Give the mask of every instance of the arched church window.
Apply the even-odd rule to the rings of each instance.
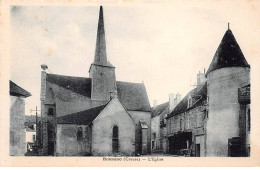
[[[54,111],[53,108],[49,108],[48,111],[48,115],[54,116],[52,115],[54,115]]]
[[[112,152],[114,153],[118,153],[119,147],[119,142],[118,135],[119,137],[118,133],[119,135],[118,126],[113,126],[112,135]]]
[[[77,141],[82,141],[83,139],[83,129],[84,128],[80,127],[77,129]]]

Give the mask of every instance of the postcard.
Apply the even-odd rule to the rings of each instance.
[[[0,141],[1,157],[0,166],[72,166],[76,167],[89,166],[138,166],[159,167],[194,166],[260,166],[259,137],[259,75],[260,2],[255,0],[248,1],[244,0],[234,1],[221,0],[217,1],[158,1],[153,0],[137,1],[69,1],[32,1],[28,0],[14,1],[1,1],[1,45],[0,56],[1,98],[2,102],[1,113],[1,137]]]

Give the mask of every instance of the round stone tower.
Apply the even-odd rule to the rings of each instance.
[[[206,74],[207,78],[207,86],[208,106],[209,104],[208,113],[208,118],[206,132],[207,130],[206,144],[207,156],[228,156],[230,151],[229,142],[234,139],[239,139],[239,133],[240,129],[239,122],[239,112],[240,106],[238,102],[238,88],[242,87],[246,85],[250,84],[250,67],[245,58],[235,38],[230,29],[228,29],[225,34],[215,54],[208,70]]]

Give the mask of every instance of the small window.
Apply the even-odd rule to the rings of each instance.
[[[114,153],[118,153],[119,149],[119,145],[118,132],[118,126],[114,126],[112,132],[112,152]]]
[[[77,130],[77,141],[82,141],[83,139],[83,131],[82,127],[79,127]]]
[[[155,149],[155,141],[152,141],[152,149]]]
[[[156,133],[153,133],[152,136],[155,141],[156,138]]]
[[[190,128],[191,117],[188,117],[187,122],[187,129],[191,129]]]
[[[54,111],[53,108],[49,108],[48,111],[48,115],[53,116],[54,115]]]

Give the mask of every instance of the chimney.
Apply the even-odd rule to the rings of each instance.
[[[169,96],[169,112],[171,112],[174,108],[175,107],[174,104],[174,100],[175,98],[173,93],[170,93]]]
[[[181,96],[178,92],[176,95],[176,105],[175,108],[181,100]]]
[[[205,72],[205,71],[204,69],[204,73],[200,73],[200,70],[199,73],[197,75],[197,92],[201,90],[206,81]]]
[[[152,101],[154,102],[153,105],[154,109],[157,105],[157,100]]]

